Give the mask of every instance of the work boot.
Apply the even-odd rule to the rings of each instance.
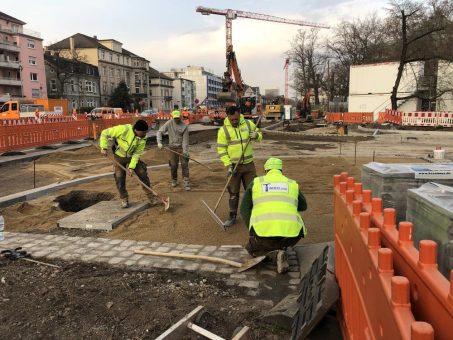
[[[189,178],[184,178],[184,188],[186,191],[190,191],[191,189],[190,185]]]
[[[124,208],[128,208],[129,206],[128,198],[123,198],[125,199],[122,199],[121,203],[121,207]]]
[[[277,272],[280,274],[287,272],[289,268],[289,265],[287,261],[287,255],[285,251],[283,250],[279,250],[277,253]]]
[[[178,184],[176,179],[172,179],[171,185],[172,187],[176,187],[177,185]]]
[[[224,226],[227,227],[232,227],[236,222],[236,214],[230,212],[230,216],[229,219],[224,222]]]

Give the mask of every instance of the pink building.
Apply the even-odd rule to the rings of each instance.
[[[24,28],[25,23],[0,11],[0,102],[6,100],[10,97],[41,98],[47,98],[47,92],[45,70],[43,47],[43,42],[38,32],[31,31]]]

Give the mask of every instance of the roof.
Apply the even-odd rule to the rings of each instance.
[[[111,50],[103,45],[99,43],[97,39],[80,33],[77,33],[69,37],[51,45],[47,47],[50,50],[57,50],[70,49],[70,38],[74,38],[74,48],[101,48],[107,50]]]
[[[169,77],[166,75],[162,73],[151,67],[150,66],[149,71],[150,78],[158,78],[170,80],[173,80],[173,78]]]
[[[80,66],[83,66],[83,70],[86,71],[87,68],[91,68],[94,72],[93,76],[99,76],[98,67],[94,65],[78,60],[75,60],[61,57],[56,55],[52,55],[48,53],[45,53],[44,56],[45,61],[50,64],[54,67],[58,67],[63,70],[68,69],[68,68],[70,64],[76,64]],[[78,73],[75,70],[74,73]]]
[[[2,19],[19,24],[21,25],[25,25],[26,23],[13,17],[8,15],[3,12],[0,12],[0,19]]]

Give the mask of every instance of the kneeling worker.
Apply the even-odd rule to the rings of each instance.
[[[285,248],[293,246],[308,233],[299,212],[307,209],[307,204],[305,198],[299,189],[298,183],[282,175],[282,161],[277,158],[269,158],[264,165],[265,176],[258,177],[248,186],[241,204],[240,212],[245,223],[249,229],[249,241],[245,248],[254,257],[263,255],[276,250],[277,270],[280,274],[288,270]]]
[[[119,125],[103,130],[100,137],[100,146],[102,155],[107,156],[108,140],[110,138],[114,140],[112,147],[115,160],[124,167],[128,169],[128,175],[132,176],[134,171],[143,183],[150,187],[150,181],[147,172],[147,165],[139,159],[144,152],[146,141],[146,134],[148,130],[148,123],[144,120],[137,120],[133,126],[131,124]],[[115,164],[114,169],[114,176],[121,200],[121,204],[123,208],[129,207],[128,194],[126,187],[126,173],[122,168]],[[154,194],[144,187],[143,188],[152,206],[158,204],[159,200]]]

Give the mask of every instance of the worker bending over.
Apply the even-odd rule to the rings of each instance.
[[[282,161],[277,158],[269,158],[264,165],[265,176],[257,177],[247,188],[242,201],[240,211],[243,219],[249,230],[249,241],[245,248],[254,257],[263,255],[276,250],[277,272],[282,273],[288,270],[287,256],[284,250],[288,247],[293,246],[308,233],[299,212],[307,209],[307,203],[305,197],[299,189],[298,183],[282,175]]]
[[[168,132],[169,140],[169,147],[167,150],[171,176],[171,183],[172,187],[176,187],[178,183],[177,180],[178,164],[181,163],[183,181],[185,190],[190,192],[189,169],[188,163],[189,161],[189,136],[188,125],[181,120],[181,112],[175,109],[171,114],[173,118],[167,122],[158,130],[157,137],[158,148],[163,149],[162,139],[163,133]]]
[[[261,141],[263,137],[262,134],[253,122],[245,119],[236,106],[231,106],[226,109],[227,116],[222,127],[218,130],[217,145],[217,151],[223,164],[228,170],[228,176],[232,178],[228,186],[229,196],[229,219],[224,223],[225,227],[230,227],[236,223],[237,210],[239,204],[240,190],[241,182],[245,190],[256,176],[256,169],[253,160],[253,141]],[[237,163],[239,163],[235,171],[234,169]]]
[[[150,187],[150,181],[147,172],[147,165],[139,159],[144,152],[146,141],[146,134],[148,130],[148,123],[144,120],[137,120],[133,126],[131,124],[119,125],[103,130],[100,137],[100,146],[102,155],[107,156],[108,142],[109,138],[113,139],[113,143],[112,148],[115,160],[128,170],[128,175],[132,176],[134,171],[143,183]],[[114,168],[114,176],[121,200],[121,204],[123,208],[129,207],[128,193],[126,189],[126,172],[119,166],[115,163]],[[144,187],[143,188],[152,206],[159,203],[158,198],[149,190]]]

